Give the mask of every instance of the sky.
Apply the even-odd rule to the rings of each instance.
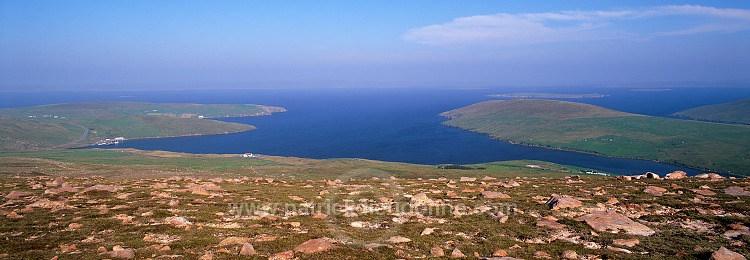
[[[454,87],[461,88],[519,86],[620,85],[662,83],[750,83],[750,1],[480,1],[411,0],[407,1],[192,1],[186,0],[144,1],[68,0],[64,1],[0,0],[0,90],[9,91],[36,89],[77,90],[113,90],[211,88],[366,87]]]

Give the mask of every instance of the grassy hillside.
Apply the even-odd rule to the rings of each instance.
[[[702,106],[674,113],[673,115],[687,118],[707,121],[731,123],[750,124],[750,98],[737,101],[713,105]]]
[[[67,149],[65,150],[51,150],[0,152],[0,175],[24,172],[28,174],[56,174],[62,172],[68,172],[73,168],[81,175],[93,174],[121,178],[136,178],[153,177],[158,175],[171,176],[177,172],[192,176],[243,176],[251,174],[267,177],[289,177],[305,179],[331,179],[346,173],[359,178],[379,177],[383,172],[397,177],[412,178],[426,178],[449,177],[459,173],[463,176],[478,177],[490,176],[501,177],[529,176],[544,177],[559,177],[571,174],[581,174],[589,169],[538,161],[526,160],[495,162],[480,164],[466,165],[477,170],[440,169],[436,166],[357,159],[331,159],[321,160],[289,157],[265,156],[258,158],[241,158],[237,155],[225,154],[194,154],[159,151],[147,151],[132,149]],[[539,166],[535,168],[527,167],[531,164]]]
[[[274,112],[284,112],[284,108],[257,105],[235,104],[164,104],[133,102],[85,102],[79,103],[58,104],[28,107],[0,109],[0,141],[0,150],[37,149],[42,148],[83,146],[105,138],[124,137],[129,139],[177,136],[219,134],[248,131],[255,127],[243,124],[224,122],[202,118],[233,117],[269,115]]]
[[[440,114],[451,119],[444,124],[480,133],[488,134],[499,139],[517,143],[597,153],[611,156],[648,159],[683,164],[690,166],[745,175],[750,174],[750,127],[645,116],[615,111],[591,105],[561,101],[525,100],[509,100],[507,101],[487,101]]]

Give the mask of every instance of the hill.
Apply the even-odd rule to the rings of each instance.
[[[128,102],[84,102],[0,109],[0,150],[37,149],[45,148],[85,146],[102,139],[120,137],[130,139],[231,133],[251,130],[255,128],[249,125],[211,120],[207,118],[254,116],[269,115],[275,112],[284,112],[283,108],[258,105],[232,104],[187,104]]]
[[[646,116],[621,112],[586,104],[561,101],[529,100],[509,100],[505,101],[486,101],[440,114],[451,119],[443,124],[489,135],[495,138],[515,143],[553,148],[595,153],[610,156],[646,159],[686,165],[693,167],[737,174],[750,174],[750,127]]]
[[[707,259],[715,251],[729,251],[744,255],[750,254],[747,245],[750,205],[749,179],[726,179],[719,176],[683,177],[664,179],[587,176],[570,176],[559,170],[522,167],[527,164],[549,165],[541,162],[497,162],[476,170],[442,169],[433,166],[351,159],[316,160],[267,156],[256,158],[239,158],[235,155],[201,155],[131,150],[78,149],[0,153],[0,217],[3,221],[0,227],[0,257],[11,259],[172,259],[297,259],[445,259],[451,255],[475,259],[506,256],[512,259],[670,259],[675,256],[690,259]]]
[[[672,114],[675,116],[699,120],[707,121],[731,123],[746,124],[750,124],[750,99],[744,99],[742,100],[720,104],[703,106],[685,110]]]

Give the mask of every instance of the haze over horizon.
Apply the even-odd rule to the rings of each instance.
[[[267,87],[486,87],[499,86],[608,85],[671,82],[709,82],[750,83],[750,1],[640,1],[634,2],[596,1],[555,2],[542,4],[523,1],[475,1],[468,3],[449,1],[367,2],[330,1],[290,1],[261,3],[237,1],[40,1],[0,1],[0,91],[17,91],[33,89],[76,90],[118,90]]]

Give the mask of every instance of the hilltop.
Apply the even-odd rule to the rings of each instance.
[[[703,106],[689,109],[672,114],[676,116],[693,119],[707,121],[731,123],[744,124],[750,124],[750,98],[737,101],[719,104]]]
[[[562,101],[536,100],[509,100],[505,101],[486,101],[440,114],[451,119],[443,124],[489,135],[495,138],[511,142],[529,145],[594,153],[611,156],[646,159],[686,165],[693,167],[742,175],[750,172],[750,127],[656,117],[626,113],[586,104]]]
[[[208,259],[271,258],[276,259],[328,259],[463,258],[510,257],[514,259],[661,259],[679,256],[689,259],[706,259],[713,254],[748,254],[750,198],[750,182],[746,179],[727,179],[714,174],[686,177],[682,171],[663,176],[651,174],[624,177],[578,176],[557,166],[538,162],[501,162],[472,166],[475,170],[443,169],[433,166],[351,159],[321,160],[267,156],[240,158],[235,155],[197,155],[155,151],[85,149],[0,153],[0,219],[0,257],[16,259],[33,258],[85,259],[100,258],[125,259],[161,258]],[[544,165],[545,169],[523,166],[530,163]]]
[[[212,120],[209,118],[254,116],[269,115],[275,112],[284,112],[283,108],[258,105],[232,104],[185,104],[126,102],[84,102],[0,109],[0,150],[42,149],[47,148],[85,146],[102,139],[120,137],[128,139],[234,133],[251,130],[255,128],[249,125]]]

